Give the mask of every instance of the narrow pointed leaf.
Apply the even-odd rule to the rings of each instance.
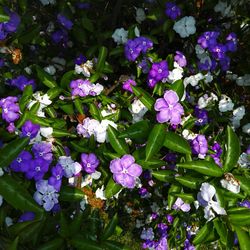
[[[121,190],[122,186],[121,186],[117,184],[113,181],[112,176],[109,180],[107,185],[105,189],[105,196],[106,198],[110,198],[116,194]]]
[[[102,236],[101,237],[102,240],[106,240],[111,236],[114,234],[116,226],[118,222],[118,217],[116,213],[109,222],[105,228]]]
[[[63,248],[64,242],[65,241],[61,238],[56,238],[54,239],[49,241],[42,245],[37,248],[37,250],[57,250],[61,248]]]
[[[150,94],[141,88],[139,87],[132,86],[133,92],[139,99],[147,108],[149,110],[153,110],[154,102],[155,102],[154,98],[150,96]]]
[[[238,227],[235,227],[235,229],[238,239],[240,247],[240,250],[249,250],[249,246],[250,238],[249,233]]]

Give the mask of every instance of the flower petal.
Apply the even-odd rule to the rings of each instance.
[[[155,103],[154,108],[156,111],[161,111],[163,109],[168,108],[168,104],[167,103],[163,98],[158,98],[160,99],[157,99]]]
[[[179,98],[175,91],[171,90],[167,91],[166,91],[164,95],[164,98],[167,103],[171,105],[173,105],[177,103],[178,103],[179,99]]]
[[[141,166],[135,163],[133,164],[127,169],[129,174],[130,175],[136,177],[140,176],[142,172],[142,170]]]

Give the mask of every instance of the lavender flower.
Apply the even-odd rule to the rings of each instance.
[[[211,31],[206,31],[208,32],[204,32],[198,39],[198,45],[199,43],[201,47],[205,49],[206,48],[215,46],[217,43],[217,39],[220,34],[219,32]]]
[[[135,163],[135,158],[131,155],[125,155],[121,158],[118,158],[111,161],[110,164],[110,169],[113,174],[113,177],[115,181],[116,182],[124,187],[130,188],[134,188],[135,186],[136,178],[140,176],[142,172],[142,170],[141,166]]]
[[[178,104],[179,98],[175,91],[170,90],[165,92],[164,97],[165,98],[160,98],[156,100],[156,102],[154,106],[154,109],[159,112],[156,117],[157,121],[160,123],[168,122],[169,121],[171,125],[177,125],[181,123],[181,115],[185,114],[184,113],[184,110],[181,104],[179,102]]]
[[[36,202],[40,205],[43,206],[46,211],[50,211],[57,203],[58,205],[58,199],[59,195],[56,190],[53,186],[49,185],[47,180],[41,180],[37,182],[36,183],[36,187],[37,191],[35,192],[33,197]]]
[[[175,3],[171,2],[167,2],[166,4],[166,8],[165,13],[170,19],[175,20],[181,15],[181,10]]]
[[[178,197],[174,204],[172,208],[175,210],[183,210],[181,211],[186,212],[190,211],[191,208],[189,204],[184,202],[181,198]]]
[[[35,219],[35,213],[33,212],[26,212],[22,214],[18,220],[18,222],[20,222],[31,221]]]
[[[240,205],[238,206],[249,208],[250,210],[250,201],[249,200],[244,200],[244,201],[237,203]]]
[[[153,228],[147,228],[149,229],[143,228],[143,230],[140,236],[141,239],[146,240],[152,240],[154,239],[154,235]]]
[[[30,162],[29,163],[29,168],[26,172],[25,175],[27,179],[32,179],[32,178],[36,181],[41,180],[47,171],[48,171],[49,167],[49,163],[45,160],[42,158],[38,158]]]
[[[42,158],[50,163],[52,162],[53,155],[52,152],[52,147],[50,143],[44,142],[38,142],[33,145],[32,150],[34,154],[35,157],[38,158]]]
[[[21,136],[23,137],[27,136],[31,138],[29,139],[35,138],[38,133],[40,129],[40,125],[36,124],[34,124],[29,120],[27,120],[24,124],[21,129],[22,133]]]
[[[32,155],[27,151],[22,151],[18,156],[10,165],[10,169],[16,172],[24,172],[28,171],[30,163],[32,162]]]
[[[13,86],[17,88],[22,91],[24,90],[26,86],[31,85],[34,91],[36,84],[35,86],[35,81],[32,79],[30,80],[25,77],[26,76],[21,75],[16,78],[11,79],[9,84],[11,85],[9,86]]]
[[[69,157],[65,156],[60,156],[58,162],[62,167],[63,169],[63,175],[67,178],[73,177],[74,176],[78,174],[82,170],[82,166],[77,162],[74,162],[70,156]]]
[[[82,153],[81,156],[81,164],[83,168],[85,171],[86,172],[90,174],[95,172],[100,162],[96,156],[95,154],[91,153],[90,154]]]
[[[149,87],[153,88],[157,82],[161,81],[166,78],[169,74],[168,66],[167,61],[160,61],[162,62],[153,63],[153,64],[149,72],[148,79],[148,83]]]
[[[20,115],[19,116],[20,109],[17,103],[18,99],[17,97],[7,96],[9,97],[0,99],[0,108],[2,108],[2,119],[9,123],[11,123],[19,119]]]
[[[237,36],[236,34],[232,32],[232,33],[229,34],[226,38],[226,46],[228,51],[235,52],[237,49]]]
[[[187,65],[187,61],[186,58],[182,52],[178,51],[176,51],[176,55],[175,55],[174,59],[178,64],[180,67],[185,67]]]
[[[136,82],[134,80],[130,79],[129,79],[123,83],[123,89],[128,91],[132,93],[133,93],[133,91],[131,85],[134,86],[136,86]]]
[[[192,143],[192,149],[194,154],[199,154],[204,155],[206,154],[208,150],[208,146],[207,141],[204,135],[199,135],[192,141],[191,145]]]
[[[71,30],[73,25],[73,24],[68,18],[61,14],[58,14],[57,17],[58,22],[65,28],[68,30]]]
[[[52,175],[48,180],[48,184],[52,186],[58,191],[60,191],[60,189],[62,181],[63,173],[63,169],[61,165],[59,164],[56,165],[56,166],[51,169],[51,173]]]

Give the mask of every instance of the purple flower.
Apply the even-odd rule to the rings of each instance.
[[[79,163],[72,160],[71,156],[67,157],[68,156],[60,156],[58,162],[61,165],[63,169],[63,174],[66,178],[70,178],[78,174],[79,174],[82,169],[82,167]]]
[[[40,205],[43,206],[46,211],[50,211],[57,203],[58,205],[58,197],[59,195],[56,190],[53,186],[49,185],[47,180],[41,180],[36,182],[36,187],[37,191],[35,192],[33,197],[36,202]]]
[[[142,199],[143,198],[147,198],[149,194],[149,193],[145,187],[142,187],[138,190],[140,191],[138,192]]]
[[[159,223],[157,226],[158,232],[159,232],[161,236],[166,236],[168,227],[165,223]]]
[[[160,98],[156,100],[156,102],[154,106],[154,109],[159,112],[156,117],[157,121],[160,123],[164,123],[169,121],[171,125],[177,125],[181,123],[181,115],[185,114],[184,113],[184,109],[180,103],[178,103],[179,99],[178,95],[173,90],[165,91],[164,98]]]
[[[17,29],[20,23],[20,18],[18,14],[14,12],[10,12],[9,14],[10,18],[8,22],[4,23],[4,27],[5,31],[9,32],[10,33],[15,32]]]
[[[5,66],[5,62],[4,59],[0,58],[0,68],[4,67]],[[1,39],[1,35],[0,36],[0,41]],[[0,32],[1,33],[1,30]]]
[[[21,136],[23,137],[27,136],[31,138],[29,139],[35,138],[38,133],[40,129],[40,125],[36,124],[34,124],[29,120],[27,120],[24,124],[21,129],[22,133]]]
[[[152,240],[154,239],[154,235],[153,228],[152,229],[151,227],[147,229],[143,228],[143,230],[140,236],[141,239],[146,240]]]
[[[134,80],[130,79],[129,79],[123,83],[123,89],[128,91],[132,93],[133,93],[133,91],[131,85],[136,86],[136,82]]]
[[[238,206],[249,208],[250,210],[250,201],[249,200],[244,200],[244,201],[237,203],[240,205]]]
[[[140,176],[142,172],[142,170],[141,166],[135,163],[135,158],[131,155],[125,155],[121,158],[118,158],[111,161],[110,164],[110,169],[113,174],[113,179],[114,177],[115,182],[127,188],[134,188],[136,183],[136,178]]]
[[[199,154],[204,155],[206,154],[208,150],[208,146],[207,141],[204,135],[199,135],[192,141],[191,145],[192,143],[192,149],[194,154]]]
[[[231,60],[228,56],[225,55],[223,59],[222,57],[219,62],[219,63],[221,67],[222,71],[227,71],[229,69]]]
[[[157,82],[158,82],[166,78],[169,74],[168,66],[167,61],[160,61],[162,62],[153,63],[153,64],[149,72],[148,77],[148,83],[149,87],[153,88]]]
[[[9,124],[6,129],[8,129],[6,130],[10,133],[14,133],[16,128],[14,124],[15,123],[9,123]]]
[[[47,171],[48,171],[49,167],[49,163],[45,160],[42,158],[37,158],[30,162],[29,163],[29,169],[27,170],[25,175],[27,179],[32,179],[32,178],[36,181],[41,180]]]
[[[4,23],[0,23],[0,41],[4,40],[7,36],[8,33],[4,30]]]
[[[91,88],[92,83],[88,80],[78,79],[76,80],[72,80],[70,83],[71,93],[73,96],[77,96],[84,97],[88,95]]]
[[[90,154],[82,153],[81,156],[81,164],[83,168],[85,171],[86,172],[90,174],[95,172],[100,162],[96,156],[95,154],[91,153]]]
[[[51,37],[54,43],[58,44],[60,43],[65,47],[67,47],[68,38],[68,34],[66,30],[65,30],[59,29],[61,30],[56,30],[56,31],[52,33]]]
[[[164,250],[162,249],[166,250],[165,249],[167,250],[168,248],[167,242],[167,238],[165,236],[161,238],[155,245],[155,250]]]
[[[86,62],[87,60],[87,58],[81,54],[75,59],[74,63],[78,65],[80,65]]]
[[[198,44],[200,44],[202,48],[206,48],[215,46],[217,43],[217,39],[220,34],[219,32],[211,31],[206,31],[208,32],[204,32],[198,39]]]
[[[187,238],[184,242],[184,250],[195,250],[195,248],[190,242]]]
[[[143,59],[138,65],[138,68],[141,68],[143,73],[146,74],[149,72],[150,68],[148,62],[148,60],[147,59]]]
[[[174,59],[178,64],[180,67],[185,67],[187,65],[187,61],[185,56],[184,55],[184,54],[179,51],[176,51],[176,55],[175,55]]]
[[[16,102],[18,101],[17,97],[16,97],[8,96],[10,97],[0,99],[0,108],[2,108],[2,119],[9,123],[11,123],[19,119],[20,115],[19,116],[20,109],[17,103]]]
[[[57,17],[58,22],[64,27],[68,30],[71,30],[73,25],[73,24],[68,18],[61,14],[58,14]]]
[[[48,184],[52,186],[58,191],[60,191],[60,189],[62,181],[63,173],[63,169],[61,165],[59,164],[56,165],[56,166],[51,169],[51,173],[52,175],[48,180]]]
[[[232,32],[233,33],[230,33],[226,38],[226,42],[227,40],[226,46],[228,51],[235,52],[237,49],[237,36],[236,34]]]
[[[32,79],[30,80],[25,77],[26,76],[21,75],[16,78],[11,79],[10,82],[10,86],[12,86],[16,87],[20,90],[23,91],[27,85],[32,85],[33,91],[35,88],[35,81]]]
[[[213,57],[218,60],[224,59],[226,55],[225,54],[227,50],[227,47],[225,45],[221,44],[216,44],[215,46],[211,46],[209,47],[209,51],[211,52]]]
[[[174,220],[174,217],[172,215],[168,214],[166,217],[167,220],[169,224],[172,224]]]
[[[35,213],[33,212],[26,212],[22,214],[18,220],[18,222],[20,222],[31,221],[35,219]]]
[[[195,106],[194,111],[195,116],[198,118],[195,123],[196,125],[200,126],[204,125],[208,123],[208,112],[204,109],[199,109],[198,106]]]
[[[22,151],[18,156],[10,165],[11,170],[12,170],[16,172],[24,172],[28,171],[30,163],[32,162],[32,155],[27,151]]]
[[[167,2],[166,4],[166,8],[165,13],[170,19],[175,20],[181,15],[181,10],[175,3],[171,2]]]
[[[52,151],[52,147],[50,143],[44,142],[38,142],[33,145],[32,150],[34,154],[35,157],[38,158],[42,158],[50,163],[51,163],[53,156]]]
[[[191,208],[189,204],[184,202],[181,198],[178,197],[176,201],[172,207],[174,210],[183,210],[181,211],[186,212],[190,211]]]
[[[139,37],[134,39],[137,40],[138,44],[138,45],[141,49],[142,52],[145,53],[150,49],[153,47],[153,42],[149,39],[145,37]]]

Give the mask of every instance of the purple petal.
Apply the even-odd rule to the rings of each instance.
[[[111,172],[115,174],[118,173],[122,172],[123,169],[121,165],[120,159],[115,159],[113,160],[112,160],[110,164],[110,168]]]
[[[127,170],[129,174],[130,175],[136,177],[140,176],[142,172],[142,170],[141,166],[135,163],[131,165]]]
[[[163,98],[158,98],[160,99],[157,99],[155,103],[154,108],[156,111],[162,111],[160,110],[164,109],[168,108],[168,104],[167,103]]]
[[[177,93],[171,90],[167,91],[166,91],[164,95],[164,98],[168,104],[173,105],[177,103],[178,103],[179,99],[178,95],[176,94]]]
[[[156,118],[159,123],[163,123],[169,121],[170,117],[170,113],[168,109],[164,109],[162,110],[157,114]]]
[[[132,165],[135,161],[134,157],[130,155],[124,155],[121,159],[121,165],[125,168],[127,169],[128,168]]]

